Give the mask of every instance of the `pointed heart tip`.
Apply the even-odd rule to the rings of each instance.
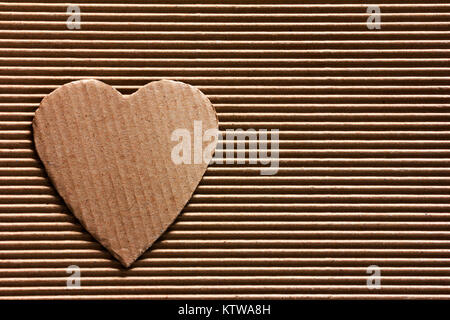
[[[124,268],[129,268],[137,259],[137,257],[122,256],[114,255],[115,257],[121,264]]]
[[[133,264],[134,260],[130,262],[120,261],[123,267],[127,269],[130,268],[131,265]]]

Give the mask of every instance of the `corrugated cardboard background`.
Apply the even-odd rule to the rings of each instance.
[[[66,3],[0,2],[0,292],[1,298],[346,298],[450,298],[449,109],[450,5],[436,1],[377,1],[382,11],[381,31],[366,29],[366,2],[331,0],[300,4],[295,1],[207,1],[172,0],[151,4],[145,1],[98,1],[81,4],[82,30],[66,29]],[[280,128],[281,168],[277,176],[259,176],[259,170],[247,165],[217,165],[210,167],[191,201],[173,227],[127,272],[80,227],[51,187],[32,145],[31,120],[42,97],[67,81],[95,77],[128,94],[154,79],[169,78],[196,85],[210,98],[218,113],[221,128]],[[366,288],[368,265],[379,265],[382,277],[380,291]],[[80,289],[66,289],[67,266],[79,265],[82,277]]]

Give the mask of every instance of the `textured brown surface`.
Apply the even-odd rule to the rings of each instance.
[[[450,298],[450,174],[449,26],[450,4],[433,1],[381,1],[382,21],[381,30],[366,30],[366,6],[360,1],[325,0],[291,6],[273,1],[204,1],[175,0],[143,5],[112,0],[102,3],[81,5],[82,30],[66,30],[66,5],[54,3],[0,3],[0,162],[1,166],[0,243],[0,293],[3,297],[40,298],[212,298],[216,297],[237,298]],[[194,196],[170,230],[127,272],[79,226],[50,186],[32,145],[31,120],[42,97],[68,81],[96,77],[127,95],[150,81],[169,78],[196,85],[207,95],[218,111],[220,128],[280,128],[280,172],[275,176],[262,176],[249,165],[216,165],[209,168]],[[73,264],[81,266],[81,289],[66,289],[66,267]],[[367,290],[367,267],[374,264],[381,267],[381,290]]]
[[[180,82],[163,80],[150,83],[131,95],[124,97],[116,90],[104,83],[96,80],[82,80],[65,84],[45,97],[36,111],[33,121],[33,133],[36,150],[54,186],[66,204],[90,234],[111,252],[125,267],[129,267],[173,222],[191,197],[204,174],[212,155],[208,158],[198,163],[175,163],[172,159],[172,148],[179,143],[172,140],[172,133],[182,129],[188,131],[193,142],[195,134],[202,140],[205,130],[218,130],[217,116],[209,100],[196,88]],[[200,140],[200,145],[205,144],[205,149],[210,142]],[[190,147],[190,159],[195,158]],[[202,127],[193,128],[197,121]]]

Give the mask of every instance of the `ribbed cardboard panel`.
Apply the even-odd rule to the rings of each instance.
[[[206,1],[173,0],[157,3],[112,1],[81,1],[81,30],[66,29],[66,2],[0,2],[0,298],[363,298],[450,298],[450,144],[450,64],[450,4],[433,1],[377,1],[382,13],[380,30],[367,30],[367,2],[326,0],[303,4],[293,1]],[[31,121],[41,98],[62,84],[82,78],[98,78],[128,95],[150,81],[167,78],[194,84],[210,98],[218,113],[220,128],[276,128],[280,130],[280,170],[276,176],[261,176],[257,165],[211,165],[194,195],[175,224],[130,270],[121,269],[119,263],[85,232],[51,187],[32,143]],[[68,289],[66,268],[72,264],[81,267],[81,289]],[[370,264],[381,267],[381,289],[370,291],[366,284]]]

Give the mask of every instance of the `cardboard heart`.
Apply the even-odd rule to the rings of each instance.
[[[96,80],[82,80],[63,85],[45,97],[36,112],[33,122],[34,139],[37,151],[51,180],[69,208],[87,230],[126,267],[130,266],[173,222],[192,195],[205,172],[215,147],[211,149],[211,156],[205,155],[204,161],[190,164],[176,164],[171,156],[174,143],[172,133],[178,129],[187,129],[189,133],[194,133],[194,121],[201,124],[200,132],[202,136],[209,129],[218,129],[218,120],[214,109],[207,97],[194,87],[180,82],[164,80],[150,83],[129,96],[124,96],[108,85]],[[200,140],[201,147],[206,143],[210,146],[211,142]]]

